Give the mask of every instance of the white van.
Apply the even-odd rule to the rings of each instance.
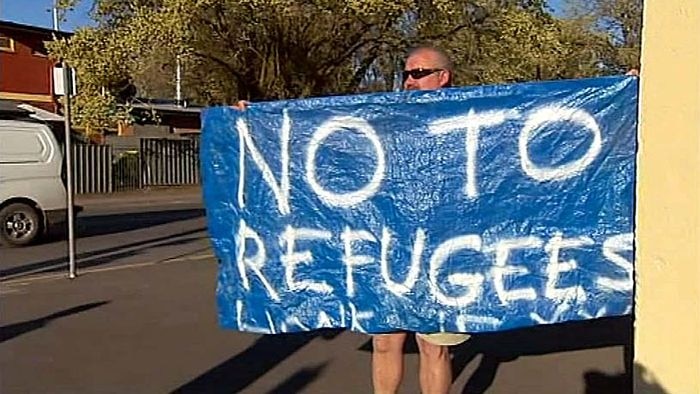
[[[26,245],[46,234],[52,227],[66,221],[67,206],[65,186],[62,177],[63,154],[53,133],[45,123],[28,120],[0,120],[0,243],[11,246]]]

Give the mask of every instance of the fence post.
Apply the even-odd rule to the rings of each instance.
[[[114,171],[113,167],[114,159],[113,148],[111,145],[107,146],[107,154],[108,174],[107,178],[108,186],[108,192],[111,193],[114,191],[113,179]]]

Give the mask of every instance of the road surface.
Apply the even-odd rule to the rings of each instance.
[[[79,272],[87,269],[92,270],[126,264],[154,262],[196,254],[211,256],[206,231],[205,215],[199,188],[189,188],[126,193],[108,196],[77,196],[77,203],[85,208],[76,221],[77,244],[76,249]],[[0,276],[3,280],[16,279],[33,275],[60,275],[67,272],[67,244],[62,236],[54,236],[49,241],[27,247],[0,249]]]
[[[79,277],[73,280],[66,279],[65,242],[54,242],[22,249],[1,249],[0,316],[0,392],[5,393],[297,393],[371,393],[369,339],[366,335],[345,331],[330,331],[310,334],[263,336],[223,330],[218,326],[215,299],[217,264],[210,252],[198,190],[175,193],[138,194],[80,199],[86,209],[80,220]],[[629,369],[624,361],[631,347],[632,320],[627,317],[600,320],[478,336],[454,349],[455,393],[624,394],[631,392]],[[416,348],[412,340],[406,350],[406,373],[401,393],[418,393]]]

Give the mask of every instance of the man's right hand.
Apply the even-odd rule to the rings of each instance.
[[[242,111],[246,110],[247,108],[250,103],[249,102],[244,100],[240,100],[234,105],[232,105],[232,108]]]

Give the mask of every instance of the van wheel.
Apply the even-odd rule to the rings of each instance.
[[[2,227],[0,230],[0,242],[9,246],[19,246],[26,245],[35,240],[40,233],[41,225],[38,214],[35,209],[28,205],[21,203],[13,203],[0,210],[0,223]]]

